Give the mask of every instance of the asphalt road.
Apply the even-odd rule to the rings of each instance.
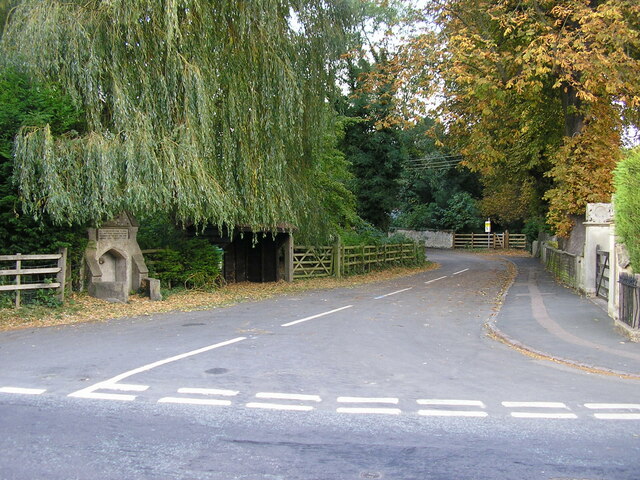
[[[507,270],[506,262],[486,257],[451,252],[432,255],[442,268],[414,276],[355,288],[305,293],[209,311],[171,314],[57,328],[0,333],[0,479],[376,479],[538,479],[637,480],[640,476],[640,420],[607,419],[598,408],[638,401],[640,382],[596,375],[525,356],[487,337],[482,326],[494,313]]]

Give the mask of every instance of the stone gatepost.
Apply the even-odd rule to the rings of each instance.
[[[609,203],[588,203],[586,209],[586,221],[584,224],[586,228],[585,236],[584,259],[583,280],[584,290],[587,296],[595,296],[596,292],[596,280],[597,276],[596,261],[596,251],[599,250],[610,252],[610,239],[611,231],[610,226],[613,221],[612,205]]]
[[[128,302],[129,292],[140,289],[143,279],[148,279],[148,271],[141,251],[137,241],[138,224],[134,217],[126,212],[122,212],[117,218],[103,224],[100,228],[92,228],[88,229],[89,242],[85,254],[86,263],[88,268],[88,291],[91,296],[113,302]]]

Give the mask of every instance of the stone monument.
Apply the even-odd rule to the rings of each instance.
[[[129,292],[137,290],[143,285],[148,289],[152,300],[160,300],[159,281],[148,278],[148,270],[141,251],[137,241],[138,224],[134,217],[127,212],[123,212],[119,216],[97,228],[88,229],[89,242],[85,252],[85,256],[88,272],[88,291],[91,296],[113,302],[128,302]]]

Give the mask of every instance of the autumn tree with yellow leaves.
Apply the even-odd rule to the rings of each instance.
[[[448,134],[444,141],[464,155],[464,164],[482,175],[484,193],[483,212],[506,222],[521,220],[543,214],[559,234],[566,235],[572,226],[569,215],[583,213],[587,202],[609,202],[612,191],[612,171],[618,161],[623,128],[640,124],[640,4],[635,0],[568,0],[558,1],[435,0],[419,16],[423,26],[420,32],[407,38],[391,62],[368,79],[371,87],[382,81],[395,86],[394,115],[385,122],[407,122],[424,115],[430,99],[439,96],[439,117]]]

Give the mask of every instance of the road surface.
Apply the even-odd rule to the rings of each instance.
[[[0,479],[294,479],[317,480],[342,479],[538,479],[637,480],[640,476],[640,418],[638,381],[594,374],[524,355],[488,337],[482,325],[496,314],[501,291],[508,276],[508,260],[456,252],[437,252],[430,258],[442,264],[439,269],[395,280],[351,288],[310,292],[201,312],[167,314],[55,328],[0,333]]]

